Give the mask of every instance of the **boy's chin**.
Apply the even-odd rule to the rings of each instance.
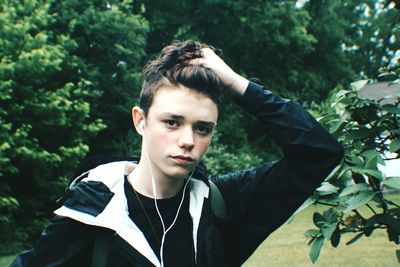
[[[184,179],[191,175],[192,171],[192,169],[187,169],[179,168],[179,169],[171,171],[168,175],[169,177],[177,179]]]

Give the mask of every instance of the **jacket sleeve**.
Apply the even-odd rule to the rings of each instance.
[[[93,237],[90,237],[90,232],[87,226],[71,219],[65,217],[57,216],[52,220],[50,225],[46,228],[33,248],[18,255],[11,265],[11,267],[17,267],[21,266],[28,267],[59,266],[90,266],[90,262],[92,254]]]
[[[247,170],[211,177],[222,193],[230,216],[227,238],[228,253],[233,257],[232,262],[235,266],[243,263],[266,237],[286,221],[295,211],[313,192],[340,161],[343,155],[343,148],[313,117],[298,104],[281,98],[251,81],[245,93],[239,100],[239,103],[244,109],[258,118],[266,132],[282,149],[284,156],[277,162],[269,163]]]

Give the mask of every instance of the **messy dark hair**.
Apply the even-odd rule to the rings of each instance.
[[[202,57],[201,48],[209,48],[218,53],[213,47],[191,40],[186,41],[176,42],[163,48],[159,57],[154,60],[149,62],[143,69],[142,74],[143,83],[140,95],[139,104],[143,111],[145,116],[147,115],[155,94],[160,87],[166,85],[172,85],[177,86],[182,85],[190,89],[208,96],[217,106],[219,113],[222,113],[223,101],[223,86],[221,81],[214,72],[200,64],[191,64],[190,60]]]

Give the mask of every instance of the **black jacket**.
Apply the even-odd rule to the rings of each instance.
[[[250,83],[244,95],[237,101],[244,109],[258,118],[260,122],[260,134],[264,134],[261,130],[266,131],[282,149],[284,155],[279,161],[266,163],[248,170],[208,177],[202,169],[198,169],[193,176],[197,178],[190,183],[190,203],[193,213],[193,236],[197,266],[239,266],[248,258],[267,236],[283,224],[320,184],[342,158],[343,150],[340,144],[298,104],[281,98],[254,83]],[[116,161],[96,167],[82,176],[84,180],[73,185],[64,197],[64,205],[55,212],[57,215],[33,249],[18,256],[11,266],[91,266],[94,236],[102,236],[110,245],[107,266],[151,266],[159,264],[140,231],[128,217],[124,201],[125,196],[121,190],[121,177],[132,169],[132,163],[128,161]],[[216,218],[210,208],[208,179],[212,179],[223,195],[229,216],[225,219]],[[98,165],[95,160],[84,165],[78,173]]]

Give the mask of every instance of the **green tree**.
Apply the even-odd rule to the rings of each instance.
[[[1,176],[1,194],[2,224],[0,228],[5,237],[14,232],[6,232],[12,224],[38,225],[49,208],[48,204],[54,202],[57,195],[64,187],[67,173],[89,150],[87,139],[105,126],[100,121],[89,117],[90,106],[88,101],[99,96],[99,91],[95,89],[90,81],[78,76],[73,79],[60,79],[61,76],[69,76],[75,67],[83,64],[79,58],[70,55],[77,47],[77,43],[66,35],[55,35],[47,29],[54,19],[48,12],[49,5],[41,1],[6,1],[2,3],[1,18],[1,40],[0,44],[1,62],[0,68],[1,92],[1,123],[2,127],[1,154],[2,171]]]
[[[311,18],[307,30],[316,40],[312,51],[303,58],[304,70],[301,77],[305,80],[301,85],[303,89],[311,92],[302,92],[308,96],[308,101],[312,100],[318,103],[318,100],[322,100],[326,98],[331,90],[340,84],[344,85],[354,80],[357,70],[353,69],[350,58],[347,51],[343,48],[350,37],[349,32],[353,24],[360,19],[353,14],[356,5],[354,1],[344,0],[335,1],[321,0],[310,0],[305,3],[304,8],[309,14]]]
[[[191,17],[190,21],[179,29],[176,37],[180,39],[190,37],[198,39],[223,49],[224,57],[233,68],[249,77],[257,77],[262,80],[264,84],[275,91],[285,93],[292,92],[292,96],[302,87],[298,85],[302,79],[301,71],[304,56],[313,50],[313,45],[316,41],[314,37],[306,32],[310,17],[306,11],[295,7],[295,1],[204,1],[201,5],[197,5],[189,15]]]
[[[399,14],[394,5],[388,5],[385,9],[385,2],[389,4],[396,1],[382,1],[365,0],[353,3],[354,7],[353,12],[349,15],[359,18],[352,23],[349,32],[349,37],[344,47],[351,61],[353,66],[360,78],[373,77],[377,77],[380,66],[393,65],[400,47],[398,40],[400,38],[399,33]]]
[[[146,19],[149,22],[150,28],[147,39],[146,47],[146,51],[148,55],[148,59],[159,53],[163,47],[171,43],[176,37],[176,35],[180,28],[190,22],[193,8],[197,5],[199,1],[187,0],[164,1],[162,0],[143,0],[132,2],[132,9],[134,14],[142,14]]]
[[[109,151],[110,147],[116,150],[132,150],[132,141],[121,142],[127,137],[130,123],[129,115],[131,106],[139,91],[139,71],[141,67],[147,26],[145,21],[139,16],[132,16],[126,2],[80,1],[52,1],[32,0],[24,1],[8,0],[1,3],[0,28],[0,81],[0,125],[1,129],[0,152],[0,211],[0,227],[2,242],[34,240],[42,229],[50,211],[54,209],[56,199],[61,195],[70,176],[80,160],[86,156],[91,148],[95,151]],[[11,227],[24,227],[23,231],[11,231]],[[102,130],[102,135],[96,135]]]
[[[68,34],[77,44],[79,48],[73,51],[74,55],[84,61],[84,66],[79,69],[82,76],[91,81],[98,90],[102,93],[100,98],[93,102],[91,113],[101,118],[107,126],[90,143],[90,154],[109,153],[131,153],[139,150],[139,140],[134,138],[131,131],[132,127],[130,111],[139,95],[140,89],[140,72],[144,62],[146,38],[148,29],[146,20],[140,15],[132,15],[131,1],[103,1],[87,0],[83,1],[73,0],[71,1],[52,1],[50,13],[57,18],[51,26],[54,33],[59,35]]]

